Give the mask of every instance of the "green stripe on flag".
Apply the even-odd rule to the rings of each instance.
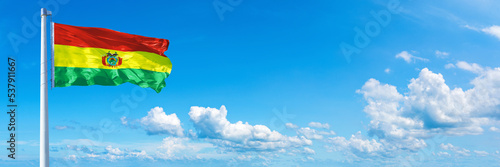
[[[54,76],[54,87],[81,86],[99,85],[110,86],[114,86],[122,84],[128,82],[140,86],[144,88],[151,88],[158,93],[166,86],[165,80],[169,75],[169,73],[163,72],[157,72],[139,69],[111,69],[89,68],[63,67],[55,67]]]

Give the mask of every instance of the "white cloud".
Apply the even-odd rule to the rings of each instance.
[[[97,158],[101,155],[97,155],[92,153],[93,154],[87,154],[87,157],[92,158]]]
[[[141,126],[140,121],[140,119],[136,119],[131,121],[131,119],[124,116],[122,116],[121,118],[120,116],[120,121],[123,126],[133,129],[136,129],[140,127]],[[152,135],[153,134],[148,132],[148,134]]]
[[[485,151],[482,151],[474,150],[474,153],[478,156],[485,156],[489,155],[489,153]]]
[[[198,137],[197,134],[194,130],[190,129],[188,131],[188,137],[195,139],[199,138]]]
[[[156,152],[156,156],[161,159],[166,159],[171,160],[175,159],[190,158],[196,157],[202,149],[203,150],[209,148],[214,148],[213,144],[207,143],[200,143],[194,142],[188,138],[184,137],[167,137],[163,139],[162,144],[158,148]]]
[[[187,143],[188,139],[189,138],[187,138],[167,137],[165,139],[164,137],[162,144],[159,148],[164,150],[163,151],[165,159],[169,159],[173,157],[175,153],[186,149],[187,147],[185,143]]]
[[[127,125],[128,123],[127,118],[124,116],[123,116],[120,118],[122,125]]]
[[[459,61],[456,63],[456,67],[457,67],[464,70],[472,72],[478,74],[480,74],[484,72],[484,68],[479,65],[475,63],[470,64],[464,61]]]
[[[252,125],[239,121],[233,124],[226,119],[227,111],[224,106],[219,109],[197,107],[192,107],[189,115],[195,128],[188,130],[186,137],[179,136],[180,122],[167,120],[178,119],[175,114],[166,115],[160,107],[152,108],[148,115],[137,121],[148,131],[157,134],[161,133],[172,134],[172,136],[165,137],[161,143],[137,143],[131,146],[119,145],[121,147],[115,147],[117,143],[99,142],[95,142],[88,139],[65,141],[50,144],[59,151],[64,147],[72,151],[77,152],[75,160],[101,160],[113,162],[140,159],[186,160],[217,159],[219,160],[228,159],[234,159],[239,152],[246,152],[258,154],[266,158],[294,152],[302,154],[305,156],[315,154],[314,150],[306,146],[312,145],[312,141],[303,136],[286,136],[274,131],[263,125]],[[314,131],[320,135],[334,135],[333,131]],[[77,145],[92,145],[92,150],[85,147],[77,147]],[[131,125],[132,121],[127,121],[126,126]],[[169,126],[163,126],[167,121]],[[128,120],[124,116],[121,120]],[[179,126],[171,126],[172,123]],[[175,128],[164,128],[166,127],[177,127]],[[154,154],[147,154],[146,152]]]
[[[388,74],[391,72],[390,68],[387,68],[383,71]]]
[[[489,130],[493,132],[500,132],[500,129],[495,127],[490,127]]]
[[[396,55],[396,58],[400,58],[404,59],[407,63],[410,63],[412,60],[413,55],[412,55],[406,51],[404,51]]]
[[[304,147],[301,149],[295,149],[291,151],[292,153],[292,154],[296,155],[296,153],[301,154],[309,155],[316,154],[315,150],[312,149],[308,147]]]
[[[402,59],[408,63],[415,62],[416,60],[425,61],[430,61],[427,59],[415,56],[406,51],[403,51],[399,53],[394,57],[399,58],[401,58]]]
[[[306,147],[304,147],[304,153],[309,154],[315,154],[315,151],[313,149]]]
[[[328,129],[330,128],[330,125],[327,123],[321,124],[323,123],[317,122],[310,122],[308,125],[311,127],[315,128],[319,128]]]
[[[481,29],[481,31],[493,36],[499,39],[500,41],[500,26],[495,25],[485,28]]]
[[[455,146],[454,146],[450,143],[446,144],[446,145],[442,143],[441,145],[440,143],[440,148],[446,150],[451,150],[455,148]]]
[[[382,144],[378,142],[374,139],[368,140],[370,139],[365,139],[361,134],[361,132],[357,132],[356,134],[351,136],[352,137],[348,140],[343,137],[334,137],[328,138],[327,142],[331,143],[332,145],[331,149],[334,151],[344,151],[357,157],[365,157],[380,156],[384,155],[385,148],[384,148],[383,144]]]
[[[76,163],[78,162],[77,159],[78,159],[76,155],[68,155],[68,156],[64,158],[67,160],[68,160],[72,161]]]
[[[193,106],[190,110],[189,115],[192,122],[199,133],[198,137],[203,138],[217,145],[233,149],[247,149],[259,151],[262,150],[278,150],[282,148],[299,147],[312,144],[312,141],[303,137],[291,137],[283,135],[276,131],[271,131],[267,126],[261,125],[251,125],[246,122],[244,123],[240,121],[231,124],[227,119],[227,111],[224,105],[219,109]]]
[[[141,150],[143,151],[138,152],[140,151],[134,152],[135,151],[130,152],[128,156],[131,157],[135,157],[141,159],[152,159],[150,160],[154,159],[145,152],[147,151]]]
[[[142,160],[147,159],[152,160],[156,159],[173,160],[183,160],[202,159],[207,158],[207,156],[222,155],[218,153],[214,153],[211,155],[205,155],[213,153],[206,151],[212,151],[216,148],[213,144],[185,137],[176,137],[170,136],[165,138],[161,142],[145,143],[134,143],[130,145],[126,145],[114,143],[92,142],[82,142],[83,140],[69,141],[71,140],[65,141],[59,144],[51,144],[52,148],[60,149],[59,152],[66,151],[62,153],[74,153],[78,156],[74,158],[85,160],[102,160],[107,161],[130,160]],[[68,145],[60,146],[64,144],[78,144],[76,145]],[[149,155],[147,152],[153,153]],[[120,145],[120,148],[115,146]]]
[[[319,131],[317,132],[318,134],[327,136],[328,135],[336,135],[336,133],[335,132],[331,130],[332,131]]]
[[[448,69],[455,68],[455,65],[451,63],[449,63],[445,65],[445,69]]]
[[[294,129],[298,128],[298,126],[292,123],[286,123],[285,126],[290,129]]]
[[[480,32],[483,32],[489,35],[491,35],[499,39],[500,41],[500,26],[496,25],[494,25],[489,27],[483,28],[482,29],[477,27],[466,25],[464,27],[469,29],[472,30]]]
[[[476,27],[468,25],[463,26],[468,29],[476,31],[480,31],[480,29]]]
[[[183,132],[184,130],[181,126],[180,121],[175,113],[168,115],[163,111],[163,108],[157,107],[155,107],[148,112],[148,115],[140,119],[141,124],[147,132],[147,133],[151,135],[158,134],[167,134],[177,136],[183,136]]]
[[[333,131],[325,132],[327,131],[318,131],[314,129],[308,128],[310,127],[304,127],[306,128],[301,128],[297,130],[297,132],[299,135],[303,135],[307,138],[310,139],[319,140],[323,139],[324,135],[335,135],[335,132]]]
[[[134,150],[115,148],[113,146],[109,145],[104,148],[104,152],[97,151],[93,151],[89,152],[84,150],[74,150],[77,151],[83,151],[84,154],[78,153],[78,155],[84,155],[79,157],[74,157],[78,159],[83,159],[87,161],[90,160],[94,160],[99,159],[107,161],[111,161],[114,162],[114,161],[126,159],[131,158],[136,158],[141,160],[146,159],[154,160],[153,159],[153,157],[152,157],[145,152],[147,151],[141,150]]]
[[[368,132],[370,136],[377,136],[384,148],[395,148],[394,151],[399,150],[406,150],[415,151],[426,146],[424,140],[438,134],[445,135],[477,135],[483,132],[482,126],[488,125],[498,120],[500,113],[500,68],[492,69],[486,68],[482,74],[471,81],[472,88],[465,91],[460,88],[451,89],[446,85],[442,75],[434,73],[426,68],[421,70],[418,78],[411,79],[407,92],[403,94],[399,93],[395,86],[387,84],[382,84],[377,80],[373,79],[369,79],[357,93],[363,94],[367,104],[364,109],[370,119],[369,128]],[[465,155],[470,154],[466,150],[462,150],[456,154]]]
[[[451,155],[447,152],[438,152],[437,155],[440,156],[450,157]]]
[[[483,75],[478,77],[471,82],[474,88],[464,91],[460,88],[451,89],[446,85],[442,75],[433,73],[426,68],[421,71],[418,78],[412,79],[408,87],[410,91],[403,96],[399,93],[395,87],[387,84],[383,85],[378,81],[374,79],[369,79],[358,93],[364,94],[365,99],[368,103],[364,110],[372,120],[370,123],[370,132],[380,137],[389,137],[402,138],[410,136],[419,138],[424,137],[428,137],[438,133],[453,135],[480,134],[483,130],[480,126],[491,121],[494,115],[498,115],[498,109],[496,109],[500,103],[500,95],[495,93],[500,93],[500,73],[500,69],[490,70]]]
[[[453,144],[447,143],[449,144],[440,144],[440,148],[444,150],[447,150],[452,151],[458,155],[463,156],[470,156],[470,150],[467,150],[467,149],[455,146],[451,145]]]
[[[107,152],[113,155],[121,155],[123,154],[123,150],[122,152],[119,148],[112,148],[111,144],[109,147],[108,145],[105,149]]]
[[[450,55],[449,54],[448,52],[445,52],[437,50],[436,49],[435,54],[438,58],[446,58]]]
[[[361,135],[361,132],[357,132],[356,134],[351,136],[349,140],[343,137],[331,137],[327,139],[328,144],[329,143],[333,145],[326,145],[327,151],[343,151],[346,155],[351,156],[358,158],[362,158],[391,157],[395,157],[404,153],[415,153],[419,150],[423,148],[427,147],[427,145],[423,139],[417,139],[413,138],[403,139],[396,140],[383,138],[378,140],[372,139],[371,140]]]

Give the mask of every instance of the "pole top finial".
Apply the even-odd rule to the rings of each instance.
[[[49,11],[45,8],[41,8],[41,16],[50,16],[51,15],[51,11]]]

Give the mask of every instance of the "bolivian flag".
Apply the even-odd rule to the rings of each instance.
[[[99,85],[114,86],[129,82],[140,86],[144,88],[149,87],[158,92],[166,85],[165,80],[169,75],[171,71],[172,65],[169,59],[164,53],[167,49],[169,44],[169,40],[129,34],[107,29],[101,28],[80,27],[54,23],[54,82],[54,87],[80,86]]]

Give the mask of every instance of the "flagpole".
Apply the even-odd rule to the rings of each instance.
[[[48,98],[47,94],[48,90],[47,85],[47,43],[46,36],[47,38],[46,29],[46,17],[51,15],[51,12],[46,10],[47,9],[43,8],[41,10],[41,57],[40,80],[40,167],[49,167],[49,151],[48,146],[49,148],[48,124]]]

